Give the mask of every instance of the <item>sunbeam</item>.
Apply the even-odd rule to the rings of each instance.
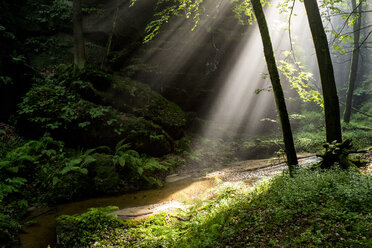
[[[208,126],[203,127],[203,135],[210,137],[223,138],[229,135],[241,135],[254,134],[260,127],[260,120],[266,117],[273,109],[274,103],[272,95],[265,92],[256,95],[254,90],[268,88],[270,84],[263,52],[259,31],[256,25],[254,25],[251,32],[242,39],[239,49],[235,56],[232,68],[228,68],[225,72],[227,76],[221,79],[223,81],[222,86],[209,111],[208,120],[212,123],[218,123],[223,125],[217,132]],[[266,16],[270,30],[273,44],[276,49],[276,54],[277,58],[281,58],[281,52],[290,50],[290,44],[288,34],[288,22],[284,17],[280,15],[277,8],[266,8]],[[295,19],[291,27],[292,34],[296,35],[292,40],[298,39],[300,44],[305,44],[311,48],[312,44],[307,44],[303,39],[309,39],[310,34],[305,28],[306,21],[303,9],[296,8],[295,13],[299,16],[291,18]],[[301,34],[301,39],[296,38],[297,34]]]
[[[177,74],[195,59],[203,51],[203,46],[207,43],[211,36],[211,31],[217,28],[220,23],[224,18],[231,11],[229,1],[224,1],[218,2],[211,0],[204,1],[205,9],[209,10],[207,19],[203,16],[199,23],[204,23],[195,27],[192,32],[185,32],[193,28],[194,23],[190,19],[182,18],[175,18],[174,22],[167,23],[166,30],[159,35],[156,39],[148,44],[149,48],[143,54],[141,60],[142,62],[153,66],[158,70],[161,68],[162,73],[159,73],[157,78],[152,78],[151,83],[155,88],[161,84],[162,92],[167,89],[167,82],[171,82]],[[234,27],[232,31],[234,33],[238,32],[238,27]],[[143,75],[140,73],[135,76],[140,79]],[[172,49],[172,53],[168,52]]]

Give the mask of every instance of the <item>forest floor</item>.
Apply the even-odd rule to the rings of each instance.
[[[217,188],[222,184],[226,182],[232,182],[237,183],[241,182],[250,187],[260,181],[278,174],[283,171],[286,167],[282,160],[275,158],[249,160],[241,161],[225,164],[217,163],[205,165],[188,164],[175,169],[173,174],[169,175],[166,179],[164,187],[156,189],[145,190],[117,196],[96,198],[59,205],[52,208],[47,208],[37,209],[28,216],[27,220],[33,220],[36,224],[26,227],[20,235],[22,248],[51,245],[55,245],[55,219],[59,216],[65,214],[80,214],[91,208],[105,207],[111,205],[118,206],[119,209],[111,213],[124,220],[131,219],[140,220],[161,213],[176,213],[181,210],[185,210],[201,201],[209,200],[216,196],[213,192]],[[300,164],[311,163],[317,160],[314,154],[306,153],[302,153],[298,155],[300,160]]]
[[[81,214],[89,208],[100,208],[108,206],[117,206],[116,210],[111,209],[111,218],[116,215],[118,219],[105,220],[100,209],[91,210],[79,216],[75,215],[61,227],[68,228],[57,232],[65,247],[90,246],[94,243],[96,247],[174,247],[176,240],[184,240],[181,233],[187,229],[189,238],[194,236],[195,242],[202,242],[203,235],[212,239],[213,246],[219,242],[226,244],[235,243],[209,229],[211,225],[230,226],[230,231],[235,233],[246,232],[244,228],[235,230],[235,226],[230,223],[239,213],[240,204],[251,206],[252,199],[265,199],[269,187],[278,190],[277,181],[290,180],[285,173],[280,173],[287,168],[285,163],[276,158],[243,161],[230,163],[224,166],[219,164],[215,166],[199,166],[180,167],[174,170],[173,174],[169,175],[163,188],[137,192],[120,196],[86,200],[62,205],[50,212],[38,218],[38,224],[29,226],[21,236],[22,247],[37,247],[42,239],[52,246],[56,245],[54,228],[56,217],[62,214]],[[316,199],[319,195],[313,193],[323,187],[326,192],[334,180],[348,181],[349,177],[336,173],[326,180],[321,181],[310,172],[310,179],[305,176],[301,175],[292,183],[304,185],[298,196],[300,201],[303,192],[305,200],[312,197]],[[372,181],[360,182],[358,178],[355,182],[351,182],[352,187],[349,192],[352,195],[356,194],[363,203],[371,197]],[[302,168],[315,163],[320,160],[313,154],[299,154],[299,160]],[[372,150],[363,156],[369,161],[369,165],[361,169],[363,175],[371,175],[372,167]],[[282,215],[293,214],[280,206],[277,214]],[[182,247],[211,247],[194,242],[191,246],[179,246]],[[268,219],[262,226],[274,226],[278,223],[271,223],[272,219]],[[264,205],[266,200],[256,200],[263,209],[270,210]],[[291,190],[284,190],[284,194],[295,195],[299,192]],[[207,230],[202,230],[203,234],[196,236],[195,230],[203,227]],[[369,215],[365,217],[368,225],[372,225]],[[287,206],[284,208],[293,208],[296,215],[296,203],[292,206]],[[216,210],[223,220],[215,219]],[[278,242],[287,242],[281,237],[277,237]],[[329,185],[318,185],[326,181],[331,181]],[[99,234],[95,233],[97,226],[105,230],[99,230]],[[157,235],[164,235],[158,239],[151,241]],[[253,221],[245,225],[259,225]],[[239,245],[248,244],[241,239]],[[210,218],[214,219],[210,223],[204,222]],[[72,231],[69,223],[75,223]],[[125,220],[125,224],[116,221]],[[362,189],[355,189],[355,184]],[[360,216],[354,217],[356,222]],[[369,227],[364,232],[368,234]],[[304,234],[312,238],[311,234]],[[342,214],[349,215],[347,211]],[[278,196],[272,196],[274,200]],[[88,224],[92,221],[92,227]],[[339,190],[334,194],[339,194]]]
[[[114,212],[126,221],[115,218],[113,215],[103,215],[113,210],[108,208],[94,209],[80,216],[67,216],[59,220],[61,227],[59,233],[64,246],[88,245],[92,247],[294,247],[372,247],[372,199],[371,150],[363,156],[368,160],[367,166],[361,169],[361,173],[354,170],[346,170],[334,169],[328,170],[310,169],[304,164],[293,179],[286,173],[281,173],[286,166],[282,164],[273,165],[271,160],[264,159],[231,164],[227,167],[215,170],[202,169],[194,172],[193,177],[186,177],[180,169],[179,174],[169,176],[167,185],[180,184],[190,181],[189,187],[182,187],[164,201],[153,205],[147,205],[142,208],[129,208]],[[312,164],[316,157],[312,156],[302,159]],[[73,231],[69,224],[74,223]],[[255,184],[253,188],[246,185]],[[99,228],[96,226],[99,219]]]

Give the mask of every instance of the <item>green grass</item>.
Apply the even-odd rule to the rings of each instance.
[[[222,184],[215,192],[216,196],[213,200],[205,201],[199,203],[187,211],[176,214],[161,214],[142,221],[122,223],[118,226],[108,227],[95,241],[97,247],[248,247],[372,247],[372,176],[368,174],[363,174],[353,171],[343,171],[335,169],[326,171],[303,169],[292,179],[286,174],[278,176],[257,186],[253,189],[247,187],[243,184]]]

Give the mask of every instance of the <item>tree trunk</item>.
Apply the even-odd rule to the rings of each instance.
[[[285,148],[290,174],[292,176],[295,168],[298,163],[295,147],[294,146],[293,137],[287,110],[283,91],[281,86],[280,79],[277,67],[272,45],[270,36],[265,17],[262,6],[259,0],[251,0],[252,5],[257,21],[261,35],[262,43],[263,43],[264,53],[270,77],[276,104],[281,126]]]
[[[353,26],[354,38],[354,45],[353,49],[351,66],[350,70],[349,79],[349,84],[347,92],[344,115],[344,121],[345,123],[349,123],[351,114],[352,102],[353,93],[357,75],[358,68],[359,54],[359,42],[360,38],[361,16],[361,5],[362,7],[361,3],[358,8],[359,15],[356,21]],[[352,0],[352,6],[353,12],[357,8],[356,4],[356,0]]]
[[[73,0],[73,26],[74,48],[74,70],[76,71],[83,70],[85,66],[86,59],[85,54],[85,48],[83,32],[83,23],[82,8],[81,4],[82,0]]]
[[[106,54],[102,62],[101,67],[102,68],[104,67],[106,63],[111,50],[111,48],[113,36],[114,35],[117,23],[119,8],[119,0],[116,0],[116,7],[114,16],[112,22],[112,29],[110,35],[109,35],[106,47]]]
[[[331,142],[335,140],[338,142],[342,142],[342,138],[340,120],[340,116],[339,103],[335,81],[332,61],[330,55],[327,38],[323,26],[317,2],[316,0],[304,0],[305,7],[307,14],[310,27],[316,52],[318,63],[324,100],[325,120],[327,142]]]

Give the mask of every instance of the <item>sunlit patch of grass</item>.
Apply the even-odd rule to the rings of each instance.
[[[253,190],[242,183],[237,184],[227,183],[223,183],[217,189],[213,190],[216,197],[212,200],[200,201],[187,211],[181,211],[176,214],[163,213],[138,222],[130,221],[136,224],[131,228],[113,228],[108,238],[104,238],[96,243],[96,247],[118,246],[121,247],[210,247],[218,244],[222,228],[224,233],[231,233],[233,230],[227,225],[227,229],[223,229],[224,224],[232,217],[233,211],[242,201],[246,202],[248,196]],[[200,236],[196,240],[194,236]]]

